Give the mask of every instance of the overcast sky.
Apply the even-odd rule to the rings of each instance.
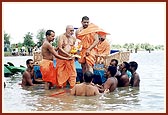
[[[108,38],[111,44],[137,43],[143,43],[147,42],[154,45],[161,44],[165,44],[166,40],[166,2],[148,2],[150,3],[145,2],[137,3],[138,2],[133,3],[127,2],[109,2],[101,3],[97,2],[91,3],[69,3],[47,2],[49,3],[37,2],[38,3],[32,2],[27,3],[25,2],[20,3],[18,2],[3,2],[2,5],[3,32],[10,34],[11,38],[11,43],[23,42],[23,38],[27,32],[31,32],[35,37],[39,29],[53,29],[57,35],[62,34],[65,30],[66,25],[72,25],[75,27],[81,27],[81,18],[86,15],[90,18],[90,22],[92,22],[111,34]],[[35,38],[34,36],[34,41],[38,41]]]

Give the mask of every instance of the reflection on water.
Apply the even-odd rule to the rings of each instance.
[[[87,97],[83,96],[70,96],[68,87],[64,89],[60,89],[44,90],[43,84],[39,84],[35,86],[31,87],[25,87],[23,88],[17,84],[21,82],[21,74],[18,74],[11,77],[5,78],[7,85],[3,92],[3,112],[19,112],[17,111],[23,112],[28,111],[26,112],[41,111],[55,111],[61,112],[59,111],[68,112],[72,111],[79,112],[83,111],[98,112],[120,112],[127,111],[131,112],[138,111],[149,111],[153,112],[157,111],[161,112],[165,112],[165,73],[164,68],[165,70],[164,53],[162,52],[154,52],[150,53],[144,52],[140,52],[136,54],[131,54],[130,61],[134,60],[138,62],[139,66],[137,71],[140,75],[141,80],[140,84],[140,88],[133,88],[129,87],[123,88],[118,88],[113,92],[109,94],[103,94],[96,96]],[[15,64],[16,66],[23,65],[25,66],[25,61],[29,58],[33,57],[23,57],[4,57],[4,63],[8,62],[9,60]],[[54,94],[59,92],[63,92],[61,94],[52,96]]]

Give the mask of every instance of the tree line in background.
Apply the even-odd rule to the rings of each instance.
[[[131,43],[125,43],[124,45],[114,44],[111,45],[111,49],[116,49],[121,50],[125,49],[125,50],[133,52],[134,50],[136,54],[137,51],[147,51],[151,52],[149,51],[160,50],[164,50],[164,45],[152,45],[148,43],[141,43],[137,44]],[[34,38],[33,33],[29,32],[26,34],[25,35],[23,38],[24,39],[23,43],[17,43],[18,48],[20,48],[24,45],[27,48],[31,47],[32,49],[35,45],[35,44],[38,46],[36,47],[41,47],[42,43],[45,38],[45,34],[46,30],[42,29],[41,29],[37,32],[37,36],[36,37],[38,41],[37,42],[37,43],[34,42],[33,38],[33,36]],[[4,51],[7,52],[11,52],[14,47],[15,49],[15,45],[17,44],[11,44],[10,41],[11,37],[8,33],[4,32]],[[57,39],[55,39],[55,41],[51,44],[56,47],[58,42],[57,43]]]
[[[41,47],[42,43],[45,38],[45,36],[46,30],[42,29],[40,29],[37,33],[36,37],[38,41],[37,42],[37,43],[34,42],[33,37],[34,37],[33,33],[29,32],[28,33],[24,35],[23,39],[23,43],[19,42],[18,43],[14,44],[11,44],[10,41],[11,37],[8,33],[4,32],[4,52],[11,52],[13,48],[14,49],[16,45],[17,44],[19,50],[22,46],[25,46],[27,48],[34,48],[35,45],[37,45],[37,47]],[[57,46],[57,41],[56,41],[52,43],[53,46]]]
[[[135,51],[136,54],[138,50],[139,51],[149,51],[150,52],[156,50],[164,50],[164,45],[152,45],[148,43],[140,43],[136,44],[132,43],[126,43],[123,45],[118,45],[120,44],[114,45],[113,46],[112,44],[111,49],[120,49],[118,50],[126,49],[126,50],[131,52]]]

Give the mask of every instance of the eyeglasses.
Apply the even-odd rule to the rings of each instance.
[[[103,38],[99,38],[99,40],[104,41],[106,39]]]

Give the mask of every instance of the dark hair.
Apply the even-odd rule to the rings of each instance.
[[[115,67],[116,66],[118,65],[118,60],[116,59],[112,59],[111,62],[115,61],[116,63]]]
[[[117,70],[117,67],[113,66],[109,66],[108,68],[108,72],[109,70],[112,77],[116,74]]]
[[[47,30],[46,33],[46,37],[47,35],[50,36],[52,31],[54,33],[56,33],[52,30]]]
[[[89,17],[85,16],[83,18],[82,16],[82,21],[87,20],[89,20]]]
[[[129,70],[130,65],[126,62],[123,62],[125,65],[126,70]]]
[[[29,65],[30,61],[34,61],[32,59],[28,59],[26,62],[27,65],[28,63]]]
[[[86,83],[90,83],[91,82],[93,77],[93,73],[89,71],[86,71],[84,74],[84,80]]]
[[[137,62],[133,61],[132,61],[130,62],[129,63],[130,67],[132,67],[136,70],[138,67],[138,66]]]

